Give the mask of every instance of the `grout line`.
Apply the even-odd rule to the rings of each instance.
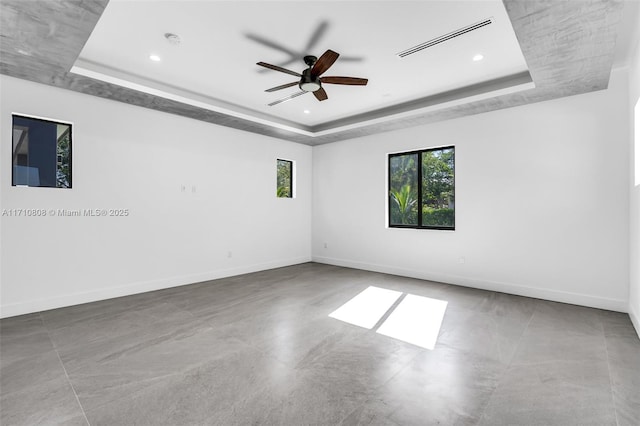
[[[500,379],[495,387],[492,391],[490,395],[479,416],[477,424],[481,424],[482,418],[483,418],[487,408],[491,402],[496,391],[499,387],[502,380],[508,369],[512,366],[513,360],[518,350],[524,335],[528,329],[532,320],[536,313],[537,309],[535,307],[530,317],[520,336],[516,345],[515,344],[514,352],[511,358],[507,364],[500,377]]]
[[[81,411],[88,426],[91,425],[88,419],[84,409],[80,401],[76,391],[70,379],[67,371],[63,363],[58,350],[56,346],[51,337],[49,330],[46,326],[44,320],[44,319],[39,311],[39,316],[44,327],[47,333],[47,335],[57,356],[66,378],[72,390],[79,407],[80,407]]]
[[[613,384],[611,370],[610,356],[609,355],[607,338],[604,329],[604,325],[601,319],[601,325],[602,327],[605,350],[607,359],[607,365],[609,380],[611,399],[615,416],[616,421],[616,425],[620,425],[618,417],[618,412],[616,404],[616,400],[613,389]]]

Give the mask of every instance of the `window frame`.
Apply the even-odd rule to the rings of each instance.
[[[74,129],[74,123],[68,121],[49,118],[14,112],[12,112],[11,115],[11,172],[11,188],[41,188],[64,189],[73,189],[73,151]],[[68,162],[69,166],[69,184],[67,187],[49,186],[36,186],[17,184],[15,182],[14,151],[13,131],[15,124],[14,118],[19,118],[26,119],[59,125],[65,125],[69,127],[68,132],[69,136],[69,158]],[[57,166],[59,153],[58,155],[56,151],[56,167]],[[57,151],[57,140],[56,142],[56,149]]]
[[[294,197],[294,161],[281,158],[277,158],[276,161],[276,198],[293,199]],[[289,173],[289,189],[288,196],[282,196],[278,195],[278,186],[277,177],[278,169],[280,162],[284,162],[288,163]]]
[[[422,209],[423,194],[422,179],[423,176],[422,154],[427,152],[438,151],[442,151],[448,149],[452,149],[454,154],[453,173],[453,179],[454,197],[455,195],[456,182],[455,161],[455,145],[448,145],[444,146],[400,152],[389,153],[387,156],[387,189],[386,193],[387,213],[387,228],[431,230],[438,230],[455,231],[456,227],[456,210],[454,204],[454,224],[452,227],[442,226],[422,225],[423,218]],[[406,224],[391,224],[392,211],[391,192],[391,161],[393,157],[408,155],[415,155],[418,154],[417,179],[418,184],[417,195],[417,203],[419,207],[418,214],[418,225]]]

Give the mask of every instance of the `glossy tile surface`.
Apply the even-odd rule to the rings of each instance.
[[[640,342],[627,315],[623,314],[326,265],[312,263],[0,320],[0,425],[254,425],[640,425]],[[448,302],[434,351],[376,333],[384,318],[371,331],[332,318],[328,315],[371,285]]]

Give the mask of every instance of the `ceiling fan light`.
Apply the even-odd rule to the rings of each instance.
[[[305,82],[301,82],[299,86],[301,90],[308,92],[314,92],[320,89],[321,85],[317,82],[312,81],[309,81]]]

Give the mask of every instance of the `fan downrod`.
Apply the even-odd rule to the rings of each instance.
[[[305,63],[306,64],[310,67],[311,67],[316,63],[318,58],[316,56],[310,55],[308,55],[303,58],[303,59]]]

